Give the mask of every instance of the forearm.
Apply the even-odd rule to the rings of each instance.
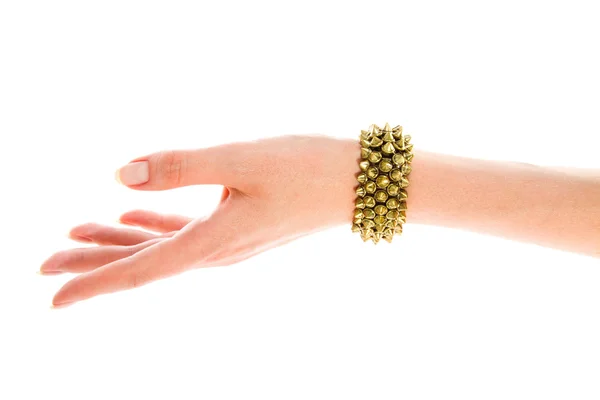
[[[571,169],[562,171],[558,168],[548,168],[521,163],[480,160],[416,150],[408,191],[408,201],[407,222],[435,225],[468,230],[600,257],[600,171],[578,171]]]

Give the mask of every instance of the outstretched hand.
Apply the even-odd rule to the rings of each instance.
[[[352,221],[359,153],[359,141],[338,139],[319,135],[301,136],[286,136],[249,142],[242,142],[195,150],[164,151],[135,159],[117,171],[117,180],[134,190],[165,190],[191,185],[218,184],[224,187],[220,203],[209,217],[197,219],[138,210],[123,214],[119,221],[133,228],[116,228],[95,224],[86,224],[75,227],[70,233],[71,239],[99,245],[94,247],[78,248],[58,252],[45,261],[40,269],[42,274],[79,273],[54,295],[53,306],[63,306],[99,295],[134,288],[193,268],[229,265],[308,234]]]

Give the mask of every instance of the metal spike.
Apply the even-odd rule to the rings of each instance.
[[[366,219],[362,221],[362,226],[368,230],[372,229],[375,225],[375,224],[372,220],[368,219]]]
[[[373,151],[369,156],[368,158],[370,162],[375,163],[379,162],[382,158],[382,157],[381,153],[377,151]]]
[[[393,143],[394,146],[397,150],[402,151],[405,149],[405,144],[401,137],[400,139],[399,139]],[[361,143],[362,145],[362,142]]]
[[[376,203],[375,199],[373,197],[369,196],[366,196],[362,199],[364,199],[364,203],[366,207],[372,208],[375,207]]]
[[[357,208],[354,212],[354,218],[362,220],[364,217],[363,211],[361,209]]]
[[[376,136],[372,138],[371,143],[371,147],[378,147],[382,145],[383,144],[383,140],[380,138]]]
[[[402,154],[398,153],[392,157],[392,161],[397,165],[399,166],[405,163],[405,159]]]
[[[395,151],[393,144],[390,142],[386,142],[382,147],[382,152],[389,154],[393,154]]]
[[[368,180],[367,177],[366,173],[363,172],[358,175],[357,180],[360,183],[364,183]]]
[[[395,140],[395,139],[392,135],[390,131],[386,131],[382,139],[383,139],[384,142],[394,142]]]
[[[384,125],[383,131],[387,133],[391,133],[392,130],[388,122],[386,122],[385,127]]]
[[[361,158],[363,159],[367,159],[372,152],[372,150],[366,147],[361,147]]]
[[[374,219],[376,215],[372,208],[366,208],[363,210],[363,214],[365,218],[370,219]]]

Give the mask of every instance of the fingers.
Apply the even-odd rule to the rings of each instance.
[[[133,246],[110,246],[83,248],[66,250],[55,254],[45,261],[40,268],[40,273],[49,275],[67,272],[74,273],[79,273],[89,271],[117,260],[128,257],[136,253],[165,239],[158,238]]]
[[[173,236],[143,249],[128,257],[119,259],[80,275],[68,282],[58,291],[53,300],[53,305],[56,306],[79,301],[107,293],[135,288],[156,280],[180,273],[207,258],[208,254],[223,247],[239,219],[239,215],[230,212],[229,207],[225,206],[217,209],[207,220],[195,221],[185,227]],[[247,212],[240,209],[239,212]]]
[[[119,258],[100,267],[80,275],[68,282],[58,291],[53,300],[55,306],[83,300],[102,294],[135,288],[155,280],[163,278],[180,272],[189,266],[192,261],[190,252],[185,250],[191,246],[190,241],[167,238],[157,243],[149,246],[125,258]]]
[[[95,243],[101,245],[116,245],[127,246],[139,244],[149,240],[156,239],[159,235],[134,229],[112,227],[93,223],[88,223],[73,228],[69,233],[69,237],[74,240],[87,243]]]
[[[177,231],[181,229],[193,220],[187,217],[176,215],[168,215],[142,210],[134,210],[121,215],[120,219],[120,223],[137,226],[150,230],[163,233]]]
[[[163,190],[198,184],[218,184],[226,186],[236,186],[239,181],[239,166],[242,155],[240,151],[245,147],[233,144],[193,150],[176,150],[164,151],[138,158],[116,171],[116,179],[124,185],[137,190]]]

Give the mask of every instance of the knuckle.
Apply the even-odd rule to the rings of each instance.
[[[157,171],[162,180],[163,180],[169,184],[176,185],[181,185],[184,176],[186,165],[185,157],[179,152],[171,150],[159,152],[157,159]]]

